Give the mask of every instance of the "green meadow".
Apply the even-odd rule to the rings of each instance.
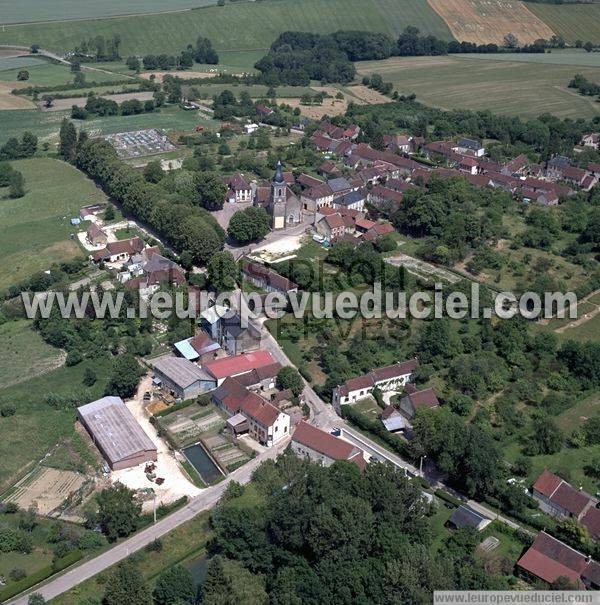
[[[14,44],[29,45],[34,42],[46,48],[62,52],[70,51],[86,37],[121,35],[121,55],[168,52],[177,53],[201,35],[210,38],[217,50],[259,50],[268,48],[281,32],[291,29],[319,33],[329,33],[343,29],[357,29],[384,32],[395,36],[408,25],[418,26],[422,31],[447,39],[452,39],[449,28],[424,0],[265,0],[261,2],[227,3],[224,7],[212,6],[193,11],[76,21],[6,26],[0,33],[0,44]]]
[[[26,195],[19,199],[8,199],[6,189],[0,189],[0,223],[2,230],[0,241],[0,290],[37,272],[46,269],[53,263],[70,259],[82,255],[79,245],[69,237],[75,230],[68,219],[78,216],[78,209],[87,204],[106,201],[106,196],[95,184],[74,167],[61,161],[45,158],[36,158],[12,162],[13,167],[23,173],[26,184]]]

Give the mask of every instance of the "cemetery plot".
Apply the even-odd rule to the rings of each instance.
[[[106,135],[104,139],[111,143],[115,148],[120,158],[131,158],[158,154],[166,152],[175,151],[177,148],[165,135],[156,129],[143,130]]]

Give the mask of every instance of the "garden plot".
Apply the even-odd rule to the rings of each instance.
[[[460,277],[444,269],[404,254],[399,254],[395,256],[387,258],[385,261],[392,265],[405,267],[408,272],[428,280],[443,280],[451,284],[455,284],[461,280]]]
[[[204,444],[223,469],[232,470],[244,463],[249,459],[248,455],[235,445],[220,435],[214,435],[203,440]]]
[[[151,155],[174,151],[178,148],[168,140],[167,136],[155,129],[142,130],[107,135],[103,138],[112,144],[121,158],[131,158]]]
[[[204,408],[197,405],[193,405],[167,416],[161,419],[161,424],[166,430],[174,443],[180,447],[198,440],[207,434],[216,434],[225,426],[225,421],[219,412],[213,407]]]
[[[14,502],[21,508],[26,509],[34,505],[40,515],[52,515],[65,501],[74,499],[83,488],[89,478],[76,472],[39,466],[16,485],[13,492],[6,498],[6,502]]]

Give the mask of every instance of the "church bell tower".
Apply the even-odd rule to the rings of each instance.
[[[287,197],[287,184],[283,176],[281,161],[278,161],[275,174],[271,184],[271,194],[270,207],[272,219],[272,225],[274,229],[280,229],[285,227],[285,221]]]

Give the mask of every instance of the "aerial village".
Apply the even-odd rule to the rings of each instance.
[[[105,478],[154,495],[143,503],[146,508],[194,496],[270,450],[289,448],[297,455],[329,467],[336,460],[349,460],[363,470],[367,464],[393,463],[414,478],[424,477],[423,458],[419,469],[406,464],[379,444],[343,424],[342,409],[367,399],[383,398],[378,420],[387,432],[410,441],[414,416],[422,409],[436,410],[441,406],[434,388],[416,388],[413,378],[419,366],[419,359],[402,359],[348,380],[332,389],[330,408],[305,383],[279,345],[260,322],[243,325],[239,315],[217,304],[201,313],[192,336],[174,343],[170,352],[144,359],[146,371],[132,401],[110,395],[78,407],[78,418],[104,459]],[[477,188],[501,188],[525,204],[554,205],[579,191],[588,191],[600,180],[600,164],[590,163],[585,169],[573,166],[567,157],[555,156],[545,164],[533,164],[524,154],[502,164],[490,160],[481,141],[466,138],[426,143],[424,139],[406,135],[385,135],[381,151],[358,141],[361,129],[355,125],[340,127],[323,120],[310,138],[322,160],[312,173],[291,171],[278,162],[270,182],[240,171],[222,179],[227,191],[221,214],[227,221],[238,208],[258,207],[266,209],[272,223],[266,246],[232,249],[244,281],[260,293],[278,292],[285,296],[298,291],[298,285],[277,272],[277,258],[293,257],[299,241],[309,241],[326,249],[337,243],[374,243],[395,231],[390,218],[400,206],[406,191],[424,186],[431,178],[448,179],[459,175]],[[146,298],[165,286],[195,290],[187,282],[185,269],[158,245],[144,243],[145,228],[131,220],[104,225],[101,206],[86,206],[72,223],[83,229],[77,236],[93,263],[111,272],[115,283]],[[581,587],[600,588],[600,565],[544,531],[531,535],[531,545],[516,563],[523,576],[551,584],[563,576]],[[523,487],[551,517],[580,521],[595,539],[600,538],[599,500],[546,470],[534,484]],[[456,494],[456,507],[447,526],[484,531],[499,515]],[[599,149],[599,134],[585,135],[579,147]],[[492,550],[499,539],[487,537],[482,547]],[[440,506],[438,498],[424,490],[428,502]],[[125,237],[133,229],[138,235]]]

